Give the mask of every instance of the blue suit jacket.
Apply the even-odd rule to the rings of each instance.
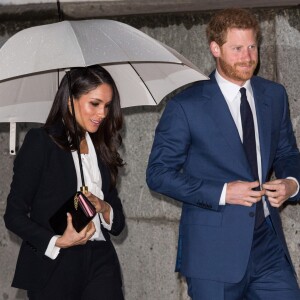
[[[234,205],[219,206],[220,196],[224,183],[239,180],[254,181],[235,123],[213,73],[210,81],[203,81],[195,84],[169,101],[157,128],[147,170],[147,183],[151,189],[175,199],[183,203],[180,225],[177,264],[177,270],[186,276],[229,282],[237,282],[241,280],[247,267],[253,235],[255,206],[249,207]],[[289,116],[287,96],[284,88],[279,84],[257,77],[252,77],[251,84],[253,89],[258,122],[262,164],[262,182],[268,181],[273,169],[278,178],[295,177],[300,183],[300,158]],[[280,240],[289,258],[287,247],[285,242],[278,210],[270,206],[267,200],[272,220]],[[295,195],[290,201],[296,201],[299,195]]]

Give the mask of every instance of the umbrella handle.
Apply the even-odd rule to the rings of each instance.
[[[10,137],[9,144],[10,154],[12,155],[16,155],[16,122],[10,122]]]

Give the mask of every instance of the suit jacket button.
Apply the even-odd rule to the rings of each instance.
[[[250,212],[249,215],[250,217],[254,217],[255,215],[255,213],[254,212]]]

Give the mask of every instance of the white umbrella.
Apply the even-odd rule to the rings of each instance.
[[[86,20],[82,21],[65,21],[52,24],[33,27],[20,31],[9,39],[0,50],[0,122],[37,122],[41,123],[45,122],[60,81],[66,70],[72,67],[83,67],[95,64],[99,64],[108,70],[114,79],[120,94],[121,106],[125,107],[141,105],[156,105],[168,94],[174,90],[191,82],[208,79],[198,68],[173,49],[161,43],[129,25],[120,22],[109,20]]]

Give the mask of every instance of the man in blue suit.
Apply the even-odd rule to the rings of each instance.
[[[182,202],[182,212],[179,231],[178,253],[176,270],[186,277],[188,285],[188,292],[193,300],[239,300],[243,299],[258,300],[300,300],[300,294],[294,270],[284,237],[278,209],[287,201],[296,202],[299,198],[300,166],[300,157],[289,116],[287,95],[283,86],[253,75],[258,63],[258,45],[260,38],[260,31],[258,21],[250,12],[240,9],[228,9],[219,12],[213,16],[207,27],[207,34],[211,52],[216,61],[216,69],[207,81],[198,82],[169,101],[157,127],[147,170],[147,183],[151,189]],[[274,171],[277,179],[269,179]]]

